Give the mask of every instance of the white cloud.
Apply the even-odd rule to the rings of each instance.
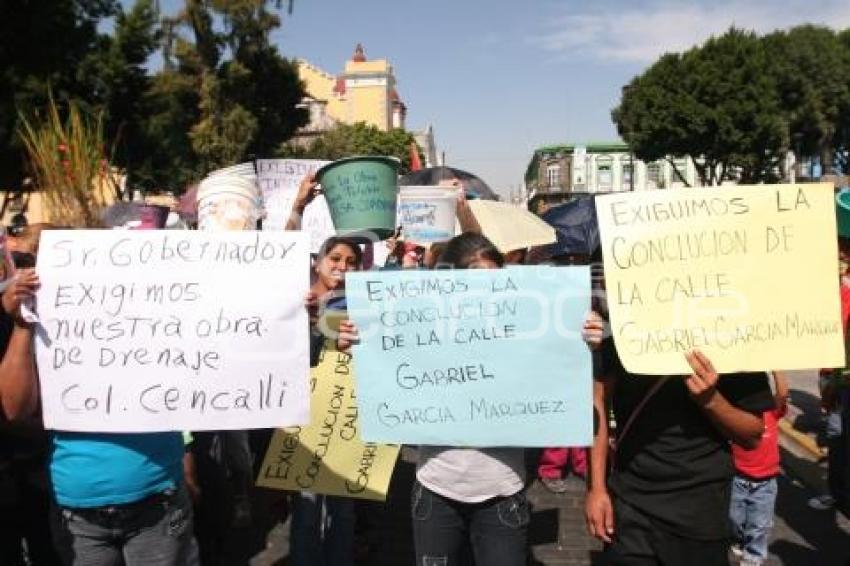
[[[664,52],[681,51],[700,43],[712,35],[720,35],[732,26],[764,33],[805,23],[826,25],[838,29],[850,27],[850,9],[846,0],[719,0],[715,2],[652,2],[643,6],[630,7],[610,2],[573,2],[563,4],[559,14],[544,24],[538,34],[527,39],[530,43],[550,52],[561,54],[573,54],[607,61],[644,63],[653,61]]]

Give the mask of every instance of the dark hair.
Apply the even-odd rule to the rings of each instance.
[[[325,240],[320,249],[316,260],[321,260],[333,250],[336,246],[341,245],[349,247],[355,257],[356,262],[359,267],[362,266],[363,260],[363,253],[358,243],[353,240],[347,238],[336,236],[332,236]]]
[[[455,237],[448,241],[440,256],[438,266],[459,269],[465,269],[478,260],[487,260],[491,261],[500,267],[504,267],[504,256],[495,246],[492,242],[482,235],[477,233],[467,232]]]

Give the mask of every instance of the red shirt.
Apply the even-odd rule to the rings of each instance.
[[[850,287],[842,283],[840,286],[840,298],[842,321],[842,327],[846,329],[848,322],[848,318],[850,318]]]
[[[743,448],[733,443],[732,450],[734,465],[737,473],[752,479],[767,479],[779,474],[780,456],[778,444],[778,419],[784,417],[785,410],[774,409],[763,413],[764,431],[761,440],[756,448],[749,450]]]

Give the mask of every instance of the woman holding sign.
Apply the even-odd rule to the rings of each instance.
[[[471,547],[476,564],[491,566],[525,566],[527,557],[527,531],[530,515],[525,493],[524,449],[516,447],[482,448],[468,448],[437,446],[421,446],[415,482],[412,491],[412,513],[416,564],[439,564],[447,566],[461,565],[465,547]],[[505,264],[504,257],[488,239],[479,234],[465,233],[448,242],[436,265],[457,269],[499,269]],[[357,332],[352,323],[346,322],[341,327],[340,345],[345,347],[357,339]],[[588,322],[585,326],[585,341],[601,341],[601,324]]]
[[[355,519],[354,500],[346,498],[322,495],[307,491],[295,493],[290,543],[293,566],[354,566],[354,535]],[[344,294],[346,272],[361,270],[363,258],[361,248],[353,241],[337,236],[324,241],[313,268],[315,281],[307,298],[311,324],[311,365],[315,366],[319,360],[326,336],[331,335],[336,325],[333,321],[342,318],[345,307]]]

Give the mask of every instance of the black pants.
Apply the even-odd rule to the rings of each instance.
[[[728,541],[724,539],[707,541],[691,539],[678,536],[658,528],[651,520],[639,510],[629,505],[619,498],[615,498],[614,504],[615,520],[615,537],[613,543],[605,547],[603,558],[603,564],[611,566],[728,566]]]
[[[0,566],[21,566],[28,564],[35,566],[57,566],[61,564],[53,543],[50,530],[50,496],[45,479],[42,486],[41,476],[46,472],[42,470],[19,470],[10,465],[0,471]],[[23,547],[25,542],[27,549],[27,558],[29,562],[25,562]]]

